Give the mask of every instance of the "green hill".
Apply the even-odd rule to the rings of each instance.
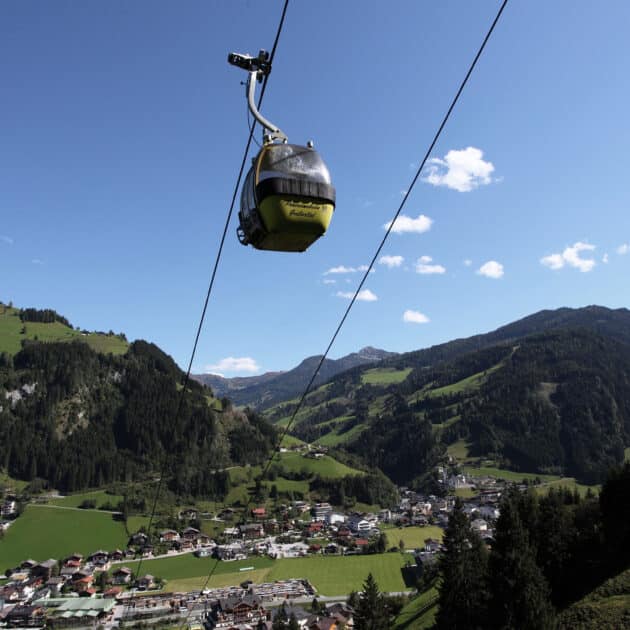
[[[0,353],[7,353],[13,356],[22,348],[23,344],[34,341],[47,342],[82,341],[96,351],[105,354],[110,353],[118,355],[123,354],[127,351],[129,344],[124,336],[119,334],[82,331],[73,328],[61,315],[58,320],[48,321],[33,321],[28,319],[27,311],[35,309],[19,309],[0,304]]]
[[[607,581],[581,600],[573,604],[560,615],[558,627],[562,630],[613,630],[630,627],[630,568]]]
[[[586,484],[599,483],[611,465],[622,463],[630,431],[630,311],[589,307],[544,311],[490,333],[382,360],[380,367],[360,366],[338,375],[308,395],[291,426],[291,433],[300,439],[350,453],[379,468],[398,483],[406,484],[425,476],[444,455],[448,446],[466,441],[471,461],[492,460],[494,467],[542,475],[573,477]],[[275,404],[264,413],[269,420],[286,427],[295,409],[296,399]]]

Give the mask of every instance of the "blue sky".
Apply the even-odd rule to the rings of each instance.
[[[257,1],[42,2],[9,0],[0,3],[0,298],[20,306],[53,307],[82,328],[119,331],[157,343],[184,367],[187,363],[247,134],[243,72],[226,64],[228,51],[252,52],[271,47],[282,3]],[[488,330],[541,309],[595,304],[629,307],[630,227],[628,171],[630,74],[629,3],[511,1],[403,213],[409,219],[391,236],[366,286],[368,299],[357,302],[330,356],[338,357],[367,345],[404,352]],[[338,203],[328,234],[302,255],[260,252],[237,243],[234,216],[193,369],[233,376],[289,368],[307,356],[323,352],[360,278],[360,267],[369,262],[415,170],[498,7],[499,2],[348,2],[291,0],[262,111],[298,144],[312,138],[332,171]]]

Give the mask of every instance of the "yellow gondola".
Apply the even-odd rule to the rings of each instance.
[[[264,118],[257,110],[254,99],[256,81],[270,71],[267,54],[262,50],[257,58],[233,53],[228,56],[229,62],[250,71],[247,87],[248,105],[253,115],[266,131],[263,136],[263,145],[246,177],[242,190],[237,233],[241,243],[263,250],[294,252],[303,252],[317,239],[325,233],[330,223],[335,206],[335,192],[328,169],[310,141],[306,146],[288,144],[286,135],[277,127]]]

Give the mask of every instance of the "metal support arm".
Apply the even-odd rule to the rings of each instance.
[[[287,136],[275,125],[263,117],[258,110],[255,101],[255,94],[258,71],[254,70],[250,70],[247,85],[247,96],[249,109],[254,117],[265,129],[269,130],[270,134],[265,134],[265,142],[271,142],[274,140],[280,140],[283,142],[287,142],[288,140]]]

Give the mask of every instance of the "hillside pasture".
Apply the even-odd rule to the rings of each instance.
[[[401,528],[392,526],[390,527],[382,528],[388,539],[388,546],[399,546],[399,542],[402,540],[406,550],[418,549],[424,547],[425,540],[429,538],[436,539],[441,541],[444,533],[442,528],[435,526],[427,526],[423,527],[417,526],[403,527]],[[412,560],[411,555],[407,559]]]
[[[127,537],[123,523],[114,520],[112,514],[96,511],[31,504],[27,506],[23,514],[13,523],[0,541],[0,570],[17,565],[24,560],[31,559],[42,561],[51,558],[57,559],[75,552],[87,555],[99,549],[111,550],[126,547]]]
[[[76,340],[86,342],[94,351],[105,354],[124,354],[130,344],[119,336],[92,332],[84,333],[58,322],[45,323],[41,322],[21,322],[19,315],[19,310],[0,307],[0,352],[6,352],[12,355],[16,354],[20,349],[24,340],[47,342],[66,342]]]
[[[413,368],[405,368],[401,369],[391,368],[375,368],[363,372],[361,376],[361,383],[366,384],[381,385],[398,384],[404,381],[411,372]]]
[[[109,494],[104,490],[97,490],[93,491],[74,494],[48,500],[48,505],[53,505],[67,507],[79,507],[85,501],[93,501],[97,509],[106,504],[110,504],[115,507],[119,502],[123,501],[122,495]]]

